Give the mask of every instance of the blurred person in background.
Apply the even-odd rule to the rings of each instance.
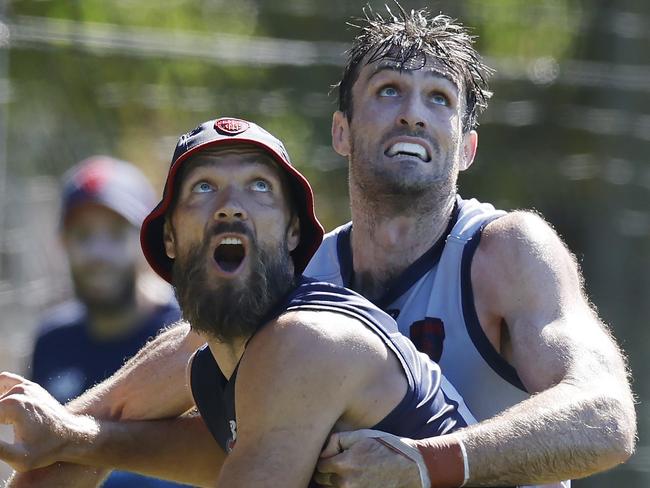
[[[172,295],[164,285],[156,286],[156,281],[149,281],[149,286],[139,286],[145,280],[156,280],[143,263],[139,242],[139,230],[144,218],[155,204],[155,192],[144,175],[134,165],[106,156],[94,156],[82,161],[68,171],[63,178],[60,225],[61,241],[68,260],[75,298],[46,312],[38,333],[33,353],[30,376],[63,404],[113,374],[149,340],[157,335],[161,328],[178,320],[179,312]],[[127,473],[115,472],[106,483],[105,487],[159,487],[176,485]]]

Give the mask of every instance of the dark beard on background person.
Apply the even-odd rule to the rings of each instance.
[[[117,285],[108,290],[98,291],[94,291],[85,281],[84,274],[93,272],[87,268],[79,269],[71,268],[71,276],[75,292],[75,296],[84,304],[90,315],[107,317],[116,316],[135,306],[136,302],[136,270],[134,266],[114,273],[122,273]]]
[[[207,334],[220,342],[226,343],[237,339],[248,338],[261,326],[261,322],[279,300],[288,292],[295,282],[289,251],[285,241],[278,251],[269,253],[258,247],[251,237],[250,271],[244,280],[225,280],[220,283],[208,279],[205,262],[205,257],[208,250],[207,242],[200,246],[195,246],[184,256],[177,258],[173,267],[172,282],[183,316],[195,332]]]

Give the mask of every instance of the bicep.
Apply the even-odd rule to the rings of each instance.
[[[478,264],[483,270],[483,291],[489,280],[489,291],[484,291],[490,297],[494,315],[500,318],[507,328],[510,360],[529,391],[537,392],[561,382],[577,382],[591,381],[605,374],[624,374],[621,357],[607,330],[590,305],[582,289],[582,279],[575,259],[554,231],[539,217],[526,214],[516,214],[507,217],[488,233],[485,246],[477,252]]]
[[[344,415],[355,389],[364,373],[362,366],[354,364],[345,347],[328,338],[314,337],[311,331],[296,327],[293,332],[274,335],[263,329],[247,352],[238,372],[236,391],[237,419],[237,442],[222,471],[219,486],[248,487],[280,486],[302,488],[308,485],[322,448],[337,420]]]
[[[244,488],[282,487],[287,488],[303,488],[307,487],[312,476],[321,450],[329,432],[329,428],[322,432],[315,432],[323,429],[308,429],[312,432],[301,429],[292,429],[281,431],[266,430],[250,439],[244,434],[239,437],[236,446],[226,459],[221,472],[217,486],[221,487]]]
[[[238,402],[237,425],[237,441],[233,450],[228,457],[223,467],[218,486],[256,488],[281,486],[287,488],[305,488],[311,478],[321,450],[333,426],[340,414],[340,409],[335,402],[322,401],[319,405],[315,400],[318,395],[306,390],[297,393],[293,387],[288,391],[278,391],[270,395],[253,395],[260,400],[255,409],[248,407],[240,408],[241,402]]]

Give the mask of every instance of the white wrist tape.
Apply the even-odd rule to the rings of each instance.
[[[418,449],[409,445],[400,438],[391,434],[378,431],[370,431],[369,436],[376,439],[387,447],[409,459],[417,465],[419,472],[421,484],[422,488],[430,488],[431,486],[429,475],[424,459]]]
[[[470,475],[469,469],[469,465],[467,453],[465,446],[461,439],[458,438],[457,440],[459,444],[463,459],[464,478],[462,483],[460,486],[461,488],[466,485],[469,479]]]

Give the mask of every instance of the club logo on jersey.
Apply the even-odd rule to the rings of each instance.
[[[250,127],[248,123],[244,121],[239,119],[229,118],[223,118],[217,120],[214,125],[215,129],[221,134],[226,135],[233,136],[241,133],[245,131]]]
[[[435,362],[439,362],[442,355],[445,335],[443,322],[440,318],[425,317],[424,319],[414,322],[410,327],[409,332],[411,340],[418,350],[426,354]]]
[[[229,421],[229,425],[231,432],[231,437],[227,442],[227,452],[231,452],[234,448],[236,443],[237,435],[237,425],[235,420],[231,420]]]

